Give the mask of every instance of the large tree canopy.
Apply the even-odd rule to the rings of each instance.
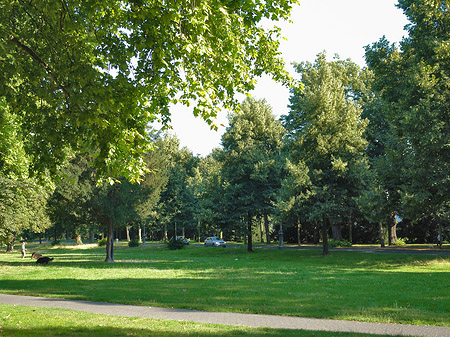
[[[246,0],[169,1],[161,0],[72,0],[2,1],[0,9],[0,94],[14,113],[22,118],[27,153],[33,154],[34,170],[53,169],[67,157],[69,149],[87,152],[94,156],[96,166],[102,176],[111,177],[125,176],[134,180],[143,173],[144,163],[141,155],[148,150],[151,142],[146,133],[149,122],[159,120],[166,124],[170,120],[169,103],[195,103],[194,114],[200,116],[211,124],[220,107],[233,107],[236,103],[234,98],[235,92],[248,92],[255,86],[255,77],[268,72],[277,80],[290,81],[278,51],[279,29],[265,31],[259,24],[262,19],[278,20],[287,19],[296,0],[285,0],[265,2]]]
[[[378,96],[383,100],[386,118],[389,124],[391,136],[396,142],[395,146],[396,157],[400,157],[402,161],[396,163],[395,158],[389,158],[389,165],[397,169],[404,182],[399,188],[401,193],[406,217],[415,220],[432,216],[439,219],[443,213],[448,213],[449,203],[450,145],[450,93],[449,89],[450,63],[449,47],[450,43],[450,5],[448,0],[433,1],[429,0],[400,0],[398,7],[402,9],[411,23],[406,27],[410,36],[402,41],[399,48],[391,44],[384,38],[370,46],[366,47],[366,61],[375,74],[374,88]]]

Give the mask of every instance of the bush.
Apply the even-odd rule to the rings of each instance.
[[[180,239],[177,239],[174,238],[170,239],[167,245],[167,247],[171,250],[181,249],[184,248],[185,245],[187,245],[184,240]]]
[[[129,241],[128,244],[129,247],[137,247],[139,246],[139,242],[138,239],[133,239]]]
[[[329,247],[333,248],[336,247],[351,247],[352,245],[352,243],[346,240],[339,241],[331,239],[328,242]]]
[[[103,239],[98,240],[98,245],[101,246],[106,246],[107,242],[107,238],[103,238]]]
[[[395,242],[392,244],[398,246],[402,246],[406,245],[406,244],[408,240],[408,238],[398,238],[396,242]]]
[[[60,245],[61,241],[59,240],[55,240],[52,242],[52,246],[55,246]]]

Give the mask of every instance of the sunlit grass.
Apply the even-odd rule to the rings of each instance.
[[[364,334],[327,332],[241,327],[173,321],[154,319],[146,319],[134,317],[125,317],[86,313],[62,309],[16,306],[0,304],[0,335],[11,336],[49,337],[56,336],[96,337],[127,336],[159,336],[163,337],[196,336],[204,337],[227,336],[279,337],[310,336],[325,337],[338,336],[348,336],[352,337],[363,336],[376,336]]]
[[[223,249],[200,247],[189,247],[180,251],[169,251],[163,246],[150,246],[135,248],[120,246],[115,249],[115,264],[104,264],[104,248],[90,247],[82,249],[68,247],[35,249],[56,259],[47,266],[38,266],[31,259],[21,260],[19,254],[0,254],[0,292],[5,293],[87,300],[214,311],[225,311],[381,322],[440,325],[450,326],[450,259],[446,257],[415,255],[374,254],[342,252],[332,252],[331,256],[323,257],[320,251],[272,250],[259,249],[250,254],[240,247]]]

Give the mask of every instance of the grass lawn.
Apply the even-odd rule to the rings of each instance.
[[[107,337],[124,336],[143,336],[173,337],[196,336],[204,337],[231,336],[274,337],[286,337],[309,336],[323,337],[342,336],[356,337],[361,336],[380,336],[365,334],[307,331],[241,327],[162,320],[125,317],[93,314],[62,309],[16,306],[0,304],[0,336],[41,337],[64,336],[81,337],[103,336]]]
[[[331,256],[323,257],[320,250],[293,250],[259,249],[250,254],[241,248],[222,248],[188,247],[180,251],[169,251],[163,246],[151,246],[132,248],[122,246],[115,248],[115,264],[104,264],[105,249],[86,245],[82,247],[40,248],[29,245],[28,252],[38,251],[56,259],[47,266],[38,266],[32,259],[20,260],[20,251],[13,254],[0,253],[0,293],[52,297],[203,310],[241,312],[366,321],[450,326],[450,257],[397,254],[373,254],[349,252],[332,252]]]

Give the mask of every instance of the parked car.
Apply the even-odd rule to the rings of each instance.
[[[222,247],[226,247],[226,242],[223,240],[216,237],[209,237],[204,240],[205,246],[217,247],[221,246]]]

